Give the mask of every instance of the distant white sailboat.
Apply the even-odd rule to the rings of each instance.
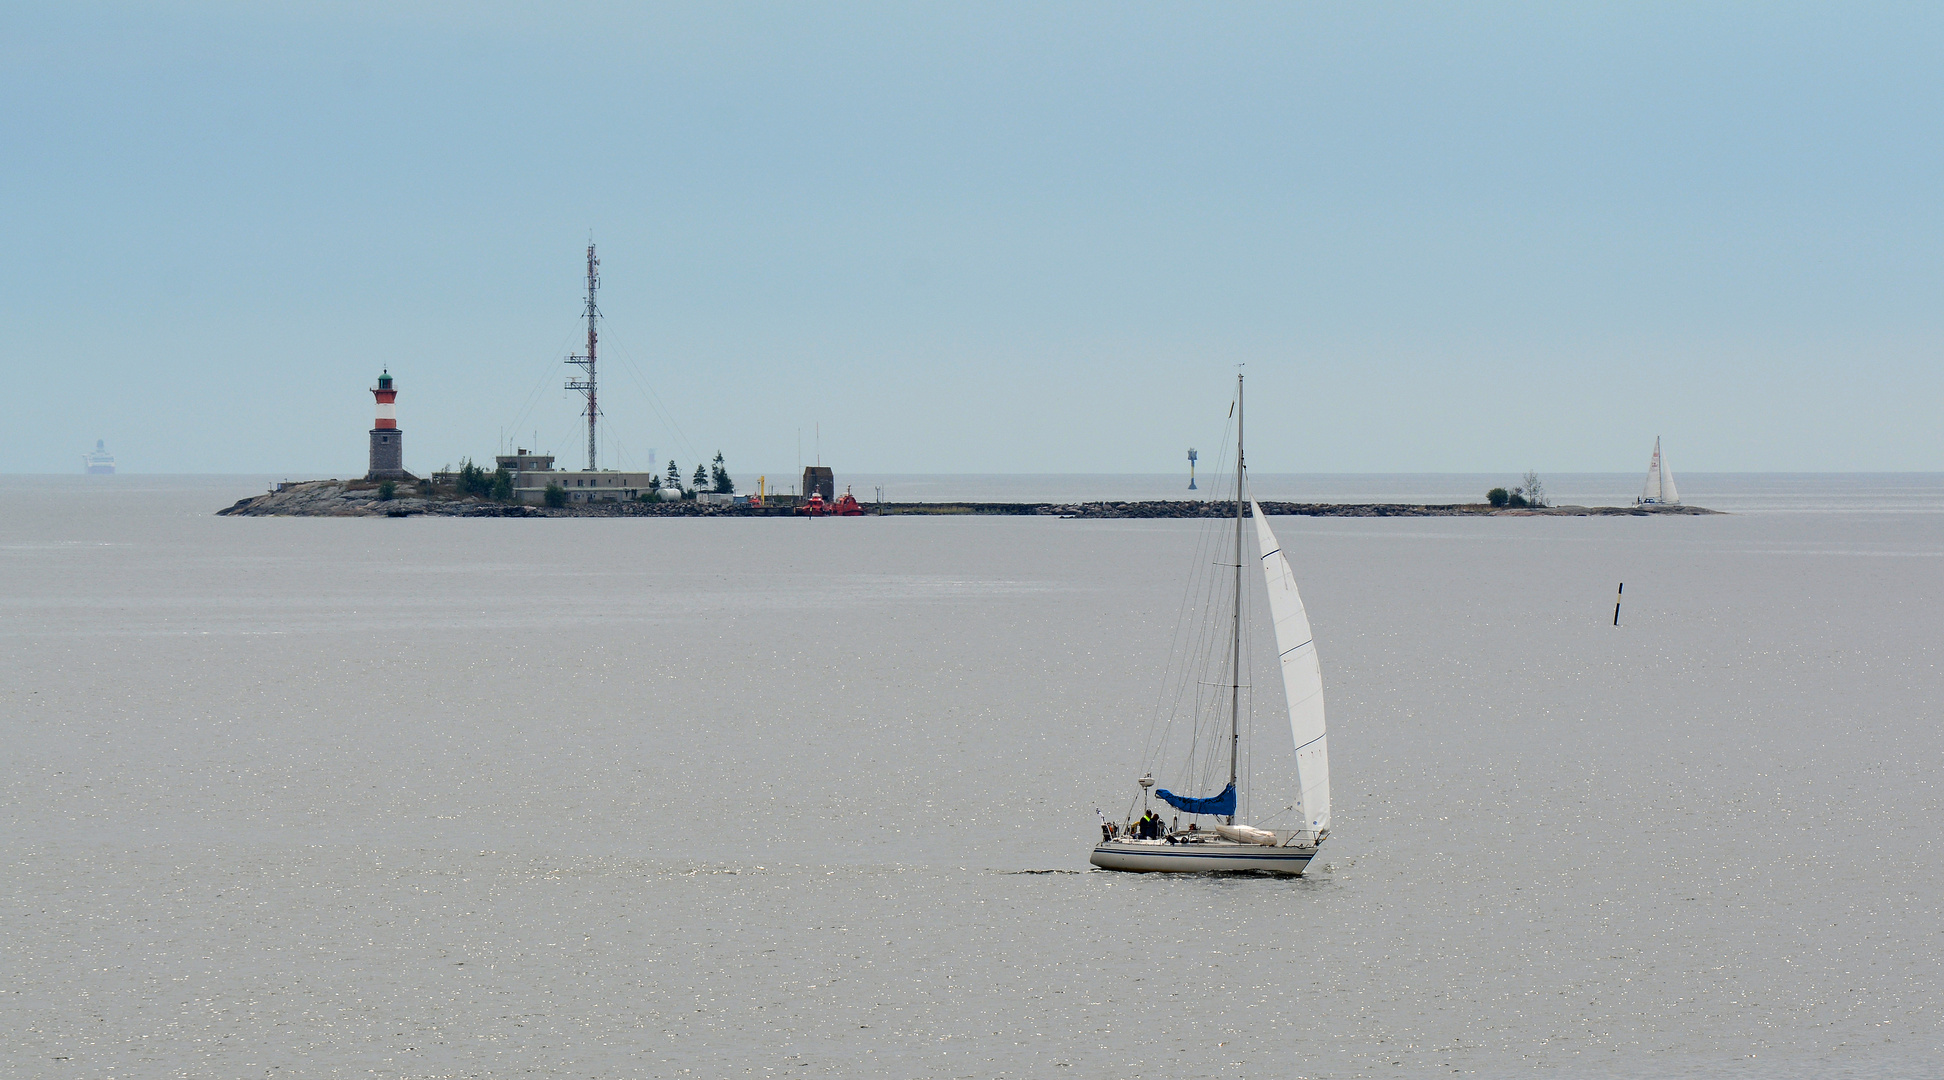
[[[1657,435],[1642,495],[1637,498],[1637,505],[1680,505],[1681,501],[1671,473],[1662,455],[1660,437]]]
[[[1140,778],[1144,813],[1138,821],[1102,824],[1103,840],[1094,848],[1090,861],[1103,869],[1152,872],[1262,871],[1301,875],[1330,831],[1330,798],[1322,678],[1310,625],[1290,566],[1259,505],[1249,498],[1269,601],[1296,758],[1297,800],[1288,808],[1298,813],[1294,829],[1265,829],[1280,813],[1253,826],[1237,824],[1239,751],[1241,743],[1243,567],[1246,563],[1243,512],[1246,487],[1242,443],[1242,383],[1238,376],[1237,417],[1237,484],[1234,544],[1234,601],[1225,666],[1229,701],[1227,738],[1211,749],[1214,754],[1227,750],[1228,785],[1217,795],[1201,798],[1176,795],[1163,787],[1151,793],[1177,811],[1175,826],[1164,826],[1147,801],[1156,782],[1150,774]],[[1203,830],[1192,819],[1203,814],[1217,818],[1211,829]],[[1179,828],[1179,812],[1191,816],[1189,829]]]

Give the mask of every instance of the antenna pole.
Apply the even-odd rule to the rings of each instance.
[[[1232,787],[1236,784],[1238,775],[1239,736],[1240,640],[1242,602],[1243,523],[1244,503],[1243,404],[1243,377],[1239,372],[1236,405],[1237,429],[1237,451],[1235,529],[1235,579],[1232,641],[1231,764],[1228,783]],[[1230,813],[1227,824],[1235,824],[1235,815]]]
[[[597,466],[597,445],[596,430],[598,411],[596,371],[598,310],[596,296],[599,285],[598,268],[599,264],[595,246],[591,241],[586,250],[587,276],[587,291],[584,316],[587,321],[586,353],[570,356],[565,363],[585,368],[585,379],[570,378],[565,388],[583,392],[587,401],[586,412],[588,433],[586,470],[593,471]]]

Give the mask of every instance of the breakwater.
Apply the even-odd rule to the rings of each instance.
[[[793,516],[792,506],[706,506],[687,501],[665,502],[616,501],[573,504],[558,508],[503,503],[480,497],[441,494],[430,497],[400,494],[385,500],[378,485],[366,482],[329,480],[282,484],[270,492],[241,500],[218,512],[224,516],[402,517],[423,516],[491,517],[558,517]],[[999,516],[1048,516],[1077,519],[1158,518],[1220,518],[1234,515],[1233,504],[1220,501],[1153,500],[1062,503],[1006,502],[894,502],[864,505],[866,515]],[[1651,506],[1496,508],[1486,504],[1315,503],[1262,500],[1263,511],[1273,516],[1344,517],[1477,517],[1708,515],[1717,512],[1695,506]]]

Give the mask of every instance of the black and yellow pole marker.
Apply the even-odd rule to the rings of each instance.
[[[1621,582],[1617,590],[1613,624],[1616,628],[1619,622],[1621,602],[1621,597],[1624,591],[1624,582]]]

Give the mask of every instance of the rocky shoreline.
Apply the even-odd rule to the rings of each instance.
[[[242,499],[217,513],[221,516],[387,517],[440,516],[463,517],[552,517],[789,516],[793,511],[783,507],[756,508],[704,506],[691,502],[605,502],[550,508],[498,502],[478,496],[439,495],[429,498],[410,494],[383,500],[378,484],[365,481],[326,480],[281,484],[266,494]],[[1151,518],[1218,518],[1232,516],[1232,505],[1218,501],[1103,501],[1079,503],[890,503],[866,506],[867,514],[1050,516],[1079,519]],[[1265,512],[1274,516],[1344,517],[1555,516],[1616,516],[1705,515],[1719,512],[1695,506],[1494,508],[1488,504],[1359,504],[1262,501]]]

